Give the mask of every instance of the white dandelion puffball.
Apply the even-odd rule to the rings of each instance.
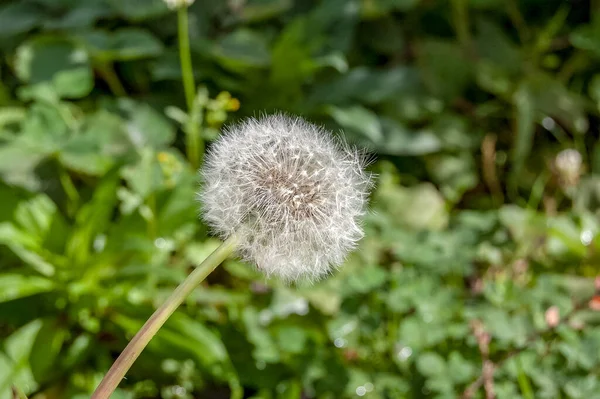
[[[268,276],[277,276],[286,281],[302,279],[315,280],[328,274],[341,264],[363,235],[360,219],[365,214],[368,196],[371,186],[371,176],[363,170],[366,165],[365,157],[325,130],[300,118],[277,114],[256,119],[252,118],[225,131],[208,152],[201,173],[204,184],[199,196],[202,204],[203,218],[212,229],[224,239],[235,233],[239,237],[238,252],[247,261],[253,263]]]

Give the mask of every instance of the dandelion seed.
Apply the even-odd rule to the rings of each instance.
[[[328,274],[341,264],[363,235],[360,221],[366,210],[367,198],[372,184],[370,175],[364,171],[366,161],[364,156],[333,136],[325,130],[302,119],[279,114],[256,119],[252,118],[227,130],[214,144],[208,153],[201,173],[204,183],[199,198],[202,204],[203,218],[221,238],[227,238],[234,233],[239,237],[238,253],[246,260],[254,264],[268,276],[277,276],[286,281],[301,279],[316,280]]]

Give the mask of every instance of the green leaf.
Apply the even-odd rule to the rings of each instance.
[[[70,131],[63,114],[60,105],[53,105],[46,103],[36,102],[28,110],[27,116],[21,125],[21,133],[14,142],[27,149],[33,152],[38,152],[46,155],[50,155],[59,151],[62,144],[68,139]]]
[[[357,293],[367,293],[375,290],[383,285],[387,279],[387,273],[380,267],[362,265],[361,269],[347,277],[343,290],[345,295]]]
[[[384,142],[384,138],[381,124],[376,114],[369,110],[361,106],[354,106],[346,108],[335,107],[333,106],[329,108],[329,113],[337,123],[341,125],[343,128],[350,129],[364,136],[376,146],[383,146]]]
[[[228,362],[229,358],[227,351],[222,341],[210,330],[201,323],[182,314],[178,313],[170,318],[165,325],[166,328],[178,332],[189,342],[193,342],[197,352],[202,354],[202,358],[206,365],[219,364],[224,364]]]
[[[93,27],[99,19],[111,17],[113,13],[106,6],[104,0],[90,0],[83,2],[70,2],[68,8],[65,13],[53,19],[47,20],[44,23],[44,28],[51,30],[73,30]]]
[[[600,22],[596,19],[592,23],[580,26],[571,33],[570,40],[574,47],[589,51],[596,56],[600,58]]]
[[[417,368],[423,375],[431,377],[440,376],[445,374],[447,370],[446,364],[444,358],[439,355],[439,354],[431,352],[426,352],[417,357]]]
[[[305,349],[306,342],[308,337],[304,329],[294,326],[283,326],[277,330],[277,335],[278,345],[281,350],[285,352],[296,354],[301,354]]]
[[[81,98],[87,96],[91,91],[94,84],[92,70],[88,60],[88,56],[83,48],[66,39],[42,36],[29,41],[18,48],[15,64],[16,74],[23,81],[33,85],[44,83],[50,83],[58,96],[65,98]]]
[[[51,380],[58,370],[56,369],[60,351],[67,336],[68,332],[60,326],[56,320],[51,319],[43,320],[43,324],[40,329],[32,346],[29,357],[29,361],[32,373],[37,382],[41,383]]]
[[[82,35],[81,37],[88,47],[93,57],[95,57],[103,61],[126,61],[157,56],[161,54],[163,50],[162,43],[152,34],[145,30],[137,28],[122,28],[111,32],[100,31],[98,30]]]
[[[142,1],[136,0],[108,0],[108,2],[113,9],[125,18],[131,21],[140,22],[149,19],[158,17],[169,13],[170,11],[165,2],[161,0],[146,0]]]
[[[254,67],[264,67],[270,64],[271,58],[267,43],[264,36],[248,29],[242,28],[222,37],[212,48],[212,54],[225,66],[236,70],[241,68]]]
[[[38,319],[31,322],[22,327],[10,335],[4,342],[4,351],[7,356],[6,361],[10,364],[8,373],[0,374],[0,393],[6,392],[13,384],[24,389],[26,388],[25,393],[30,393],[35,391],[38,385],[33,376],[28,362],[35,340],[42,326],[42,321]]]
[[[372,1],[365,2],[362,11],[361,9],[363,18],[368,18],[372,19],[386,15],[394,11],[407,11],[415,7],[419,4],[419,0],[370,0]]]
[[[412,95],[420,89],[420,81],[417,70],[407,67],[397,67],[382,71],[361,67],[357,67],[343,75],[314,87],[307,101],[311,103],[322,104],[340,104],[351,103],[356,101],[376,104],[386,100],[398,97],[405,93]]]
[[[6,273],[0,275],[0,303],[37,294],[39,293],[51,291],[54,287],[54,283],[47,278],[35,276],[29,276],[18,274],[10,274]]]
[[[41,194],[21,202],[16,208],[14,214],[15,224],[5,223],[0,224],[0,243],[8,246],[15,254],[41,274],[48,276],[54,275],[55,267],[52,263],[61,257],[50,253],[51,251],[62,252],[66,231],[65,222],[56,207],[53,201],[44,194]]]
[[[291,8],[293,4],[292,0],[249,0],[241,10],[239,18],[246,23],[253,22],[258,22],[273,18],[283,13]]]
[[[128,99],[121,99],[118,103],[119,108],[124,112],[127,120],[127,134],[130,140],[136,148],[152,147],[158,149],[171,143],[175,136],[175,129],[171,123],[162,115],[147,104],[138,103]]]
[[[63,369],[67,370],[72,368],[82,363],[89,354],[93,346],[92,336],[84,333],[78,336],[72,342],[60,359]]]
[[[252,355],[256,361],[262,361],[266,363],[276,363],[280,358],[280,354],[275,343],[270,335],[259,322],[259,315],[253,307],[246,307],[243,311],[242,318],[246,329],[247,339],[254,345],[254,349]]]
[[[442,229],[448,222],[448,217],[443,197],[438,192],[433,185],[424,183],[414,187],[400,187],[395,185],[389,180],[381,181],[375,196],[374,205],[379,209],[385,210],[386,214],[391,216],[397,226],[403,225],[415,230],[426,229]]]
[[[26,32],[40,24],[44,17],[39,8],[30,3],[24,2],[17,2],[4,5],[0,10],[0,37],[4,38]]]
[[[141,151],[141,156],[138,163],[124,167],[121,172],[122,176],[127,182],[132,191],[137,194],[143,199],[147,198],[151,194],[157,191],[163,184],[163,175],[155,152],[148,148],[146,148]]]
[[[66,254],[76,266],[83,266],[89,258],[91,251],[92,243],[98,234],[105,232],[109,225],[117,202],[116,191],[119,183],[117,174],[114,172],[106,175],[96,188],[90,201],[83,206],[78,212],[76,216],[75,226],[73,228],[66,247]]]
[[[471,80],[472,74],[472,64],[463,54],[461,48],[455,42],[443,41],[436,39],[429,39],[421,42],[418,47],[418,63],[423,81],[430,91],[446,101],[451,101],[462,94],[467,87]]]

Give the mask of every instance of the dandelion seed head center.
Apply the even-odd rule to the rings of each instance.
[[[316,217],[319,213],[325,211],[328,205],[327,199],[331,190],[331,183],[323,178],[325,174],[322,163],[309,154],[302,156],[296,152],[289,153],[280,150],[274,163],[268,160],[259,163],[249,175],[248,187],[252,187],[253,193],[249,198],[255,198],[254,208],[260,212],[268,209],[272,218],[278,218],[289,217],[295,220],[299,220]]]

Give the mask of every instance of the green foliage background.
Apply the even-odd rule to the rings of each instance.
[[[598,2],[545,0],[198,0],[190,9],[190,35],[196,80],[202,85],[193,113],[187,115],[179,63],[176,14],[159,0],[5,0],[0,8],[0,398],[11,398],[11,386],[35,398],[87,398],[127,341],[189,271],[219,244],[197,219],[197,176],[186,156],[186,126],[196,125],[206,145],[218,135],[219,128],[244,116],[284,109],[325,125],[378,155],[372,168],[379,176],[362,245],[335,276],[313,286],[290,287],[265,279],[248,266],[232,259],[208,278],[158,334],[125,379],[114,398],[385,398],[547,398],[600,398],[600,313],[590,303],[600,260],[600,149],[598,127],[600,104],[600,8]]]

